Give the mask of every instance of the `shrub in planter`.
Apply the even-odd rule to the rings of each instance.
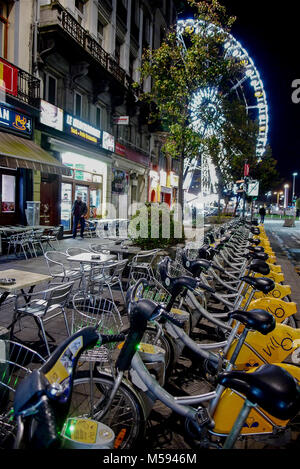
[[[166,248],[184,242],[185,239],[183,225],[181,221],[176,221],[174,212],[165,204],[156,204],[146,203],[130,220],[128,231],[130,239],[137,245],[144,250],[149,250],[159,248]]]

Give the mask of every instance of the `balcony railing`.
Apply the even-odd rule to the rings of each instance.
[[[6,89],[6,93],[11,96],[35,108],[39,108],[40,88],[40,80],[34,76],[24,70],[9,62],[5,59],[5,63],[10,63],[12,70],[16,69],[17,77],[17,89],[11,92]]]
[[[125,71],[101,46],[76,20],[67,10],[65,10],[59,2],[55,1],[50,5],[51,11],[58,10],[55,18],[51,15],[47,14],[47,22],[41,24],[41,28],[45,25],[49,26],[49,19],[52,24],[59,24],[62,29],[84,49],[105,69],[119,82],[125,87],[129,88],[132,82],[131,78],[127,75]]]

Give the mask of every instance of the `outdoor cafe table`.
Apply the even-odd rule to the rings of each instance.
[[[66,259],[71,262],[75,262],[80,263],[80,270],[82,274],[82,279],[83,287],[85,290],[86,286],[85,273],[84,266],[85,264],[96,265],[100,265],[104,264],[109,261],[117,259],[115,255],[100,253],[101,254],[90,252],[92,253],[81,253],[74,256],[70,256]],[[101,258],[96,259],[94,258],[93,260],[94,255]]]
[[[123,259],[125,253],[130,255],[130,254],[134,255],[138,254],[141,250],[141,248],[134,246],[123,247],[119,245],[114,245],[116,246],[107,246],[107,248],[110,252],[115,253],[118,255],[118,259],[121,260]]]
[[[14,278],[16,281],[16,283],[9,285],[4,285],[0,284],[0,306],[10,294],[16,295],[19,290],[24,294],[24,289],[29,288],[27,295],[28,295],[28,302],[30,297],[30,293],[32,293],[35,286],[44,282],[48,282],[52,280],[52,277],[49,275],[39,274],[31,272],[15,269],[9,269],[0,271],[0,278]]]

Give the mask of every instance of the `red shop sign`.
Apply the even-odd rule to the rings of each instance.
[[[126,152],[125,146],[120,144],[121,143],[116,142],[115,147],[115,153],[121,156],[125,156]]]

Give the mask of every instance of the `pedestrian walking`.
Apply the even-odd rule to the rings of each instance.
[[[262,225],[264,222],[265,217],[266,213],[265,207],[263,206],[261,206],[259,211],[260,219],[261,217],[260,222]]]
[[[87,213],[87,207],[86,203],[82,200],[82,194],[78,192],[77,197],[77,198],[74,203],[72,208],[73,220],[73,239],[75,239],[77,234],[77,227],[79,222],[80,224],[80,236],[83,240],[84,235],[83,235],[85,227],[85,218],[84,218]]]

